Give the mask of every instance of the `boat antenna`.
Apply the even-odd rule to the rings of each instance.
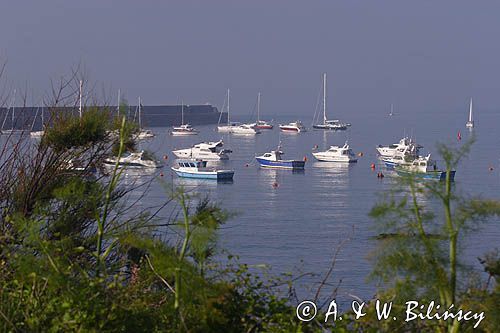
[[[116,109],[118,117],[120,115],[120,111],[121,95],[121,91],[122,90],[118,89],[118,94],[117,109]]]

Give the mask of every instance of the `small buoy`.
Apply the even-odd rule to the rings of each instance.
[[[489,169],[489,171],[493,171],[494,170],[492,166],[490,166]]]
[[[363,156],[363,152],[359,152],[358,155],[358,157],[362,157]]]
[[[162,171],[160,174],[160,177],[163,177],[164,175]]]
[[[313,149],[318,149],[318,145],[317,144],[313,146]]]
[[[306,162],[307,160],[307,156],[304,156],[303,161]]]
[[[168,155],[164,155],[163,158],[165,160],[169,159],[168,158]]]
[[[272,185],[273,188],[275,188],[279,187],[279,184],[276,182],[275,181]]]
[[[380,174],[380,178],[384,178],[384,175],[381,171]]]
[[[372,170],[373,169],[374,170],[375,169],[375,165],[373,162],[370,166]]]
[[[245,163],[245,167],[249,167],[249,166],[248,162],[246,165]]]

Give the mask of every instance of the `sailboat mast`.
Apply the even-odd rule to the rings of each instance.
[[[117,113],[118,117],[120,113],[120,107],[121,95],[121,91],[122,90],[118,89],[118,94],[117,109]]]
[[[181,105],[181,125],[184,125],[184,104],[182,100]]]
[[[79,116],[81,120],[82,117],[82,80],[80,80],[79,83]]]
[[[15,111],[15,101],[16,93],[16,89],[14,89],[14,94],[13,98],[12,111],[11,119],[12,123],[12,128],[10,129],[14,130],[15,114],[14,115]]]
[[[259,91],[258,95],[257,108],[257,122],[261,121],[260,120],[260,102],[261,94]]]
[[[472,98],[470,99],[470,103],[469,118],[469,122],[472,122],[473,121],[472,112]]]
[[[230,124],[230,89],[228,89],[227,92],[227,115],[228,113],[227,117],[228,125]]]
[[[142,125],[141,116],[142,110],[141,99],[142,98],[138,97],[138,109],[139,125],[139,129],[142,130]]]
[[[327,125],[326,124],[326,119],[327,121],[326,114],[326,73],[324,73],[323,76],[323,119],[323,124]]]

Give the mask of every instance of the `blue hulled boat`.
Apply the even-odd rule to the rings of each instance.
[[[277,151],[272,151],[256,157],[257,161],[261,167],[270,168],[277,168],[295,170],[300,170],[304,169],[305,161],[297,160],[285,160],[281,159],[282,151],[276,150]]]
[[[234,170],[220,170],[213,168],[207,168],[207,161],[199,160],[177,160],[177,167],[170,168],[180,177],[186,178],[203,179],[210,179],[219,181],[222,180],[232,180],[234,175]]]
[[[413,163],[395,165],[394,169],[398,175],[405,176],[413,176],[417,178],[425,179],[440,180],[446,180],[447,172],[442,170],[438,170],[436,162],[430,158],[430,154],[427,156],[420,156],[411,162]],[[450,181],[454,181],[456,171],[451,169],[450,174]]]

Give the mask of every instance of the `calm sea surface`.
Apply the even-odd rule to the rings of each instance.
[[[377,233],[375,222],[368,217],[369,211],[384,192],[388,191],[395,182],[393,177],[387,176],[382,180],[375,177],[380,165],[375,172],[370,169],[370,163],[377,163],[375,145],[395,143],[404,135],[411,135],[424,146],[423,153],[431,152],[441,166],[436,147],[437,141],[458,144],[457,133],[461,131],[462,143],[472,134],[464,126],[467,115],[467,107],[462,110],[450,111],[423,111],[417,114],[396,113],[393,117],[372,113],[362,117],[354,114],[342,120],[352,122],[352,128],[343,132],[326,132],[314,130],[298,134],[282,133],[277,129],[253,136],[222,135],[216,132],[214,125],[197,127],[202,131],[197,137],[172,137],[167,134],[167,128],[153,128],[157,135],[153,141],[140,143],[142,148],[151,150],[159,157],[169,155],[168,163],[163,169],[163,181],[183,185],[194,192],[205,193],[218,202],[226,209],[237,214],[220,231],[219,246],[240,257],[242,262],[252,265],[267,264],[273,273],[301,270],[305,272],[324,273],[328,270],[334,252],[340,242],[349,239],[343,246],[329,282],[335,284],[342,279],[338,298],[352,299],[352,294],[367,299],[374,294],[376,285],[366,280],[372,269],[369,257],[377,246],[373,238]],[[500,199],[500,135],[500,111],[476,110],[476,142],[470,154],[457,169],[455,187],[464,194]],[[171,151],[176,148],[186,148],[201,141],[224,139],[224,147],[233,150],[230,160],[221,164],[235,170],[234,182],[229,184],[206,181],[178,179],[170,170],[174,157]],[[500,239],[498,220],[490,220],[481,225],[478,230],[468,234],[461,243],[466,255],[466,262],[474,266],[478,272],[483,271],[476,258],[498,246]],[[281,140],[286,158],[307,158],[306,169],[301,174],[283,170],[260,169],[253,159],[255,155],[274,149]],[[321,150],[332,145],[342,145],[347,139],[353,151],[365,153],[356,164],[343,165],[315,161],[311,153],[313,146],[318,145]],[[167,196],[163,184],[154,180],[143,201],[145,206],[163,202]],[[304,277],[299,285],[299,294],[305,298],[321,277]],[[278,118],[275,123],[293,121],[297,116]],[[303,123],[309,127],[312,120],[302,116]],[[131,172],[125,177],[132,181],[137,175]],[[273,188],[275,181],[280,186]]]

